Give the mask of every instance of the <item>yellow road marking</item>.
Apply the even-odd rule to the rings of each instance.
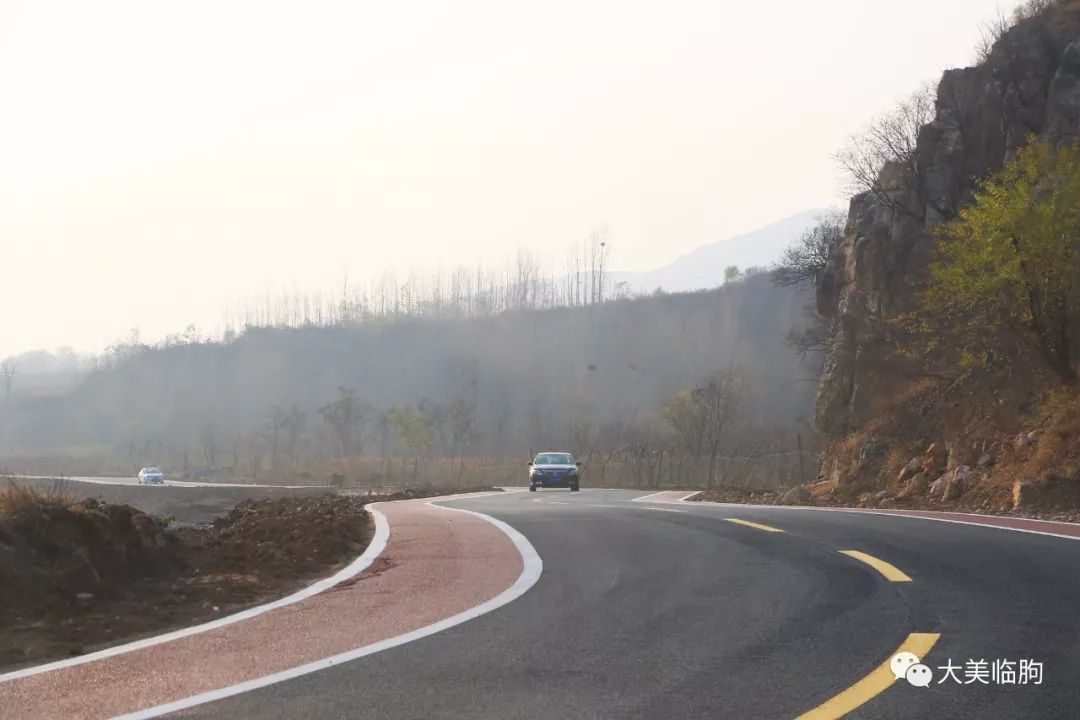
[[[677,513],[681,513],[685,512],[684,510],[672,509],[665,508],[643,507],[639,507],[634,509],[653,511],[657,511]]]
[[[871,672],[853,685],[815,708],[799,716],[796,720],[833,720],[844,716],[890,687],[896,680],[890,668],[890,660],[899,652],[912,652],[922,661],[940,637],[939,633],[911,633],[901,645],[881,664]]]
[[[862,552],[854,550],[843,550],[839,552],[861,561],[871,566],[889,580],[893,582],[911,582],[911,578],[903,572],[893,565],[880,559]]]
[[[727,521],[750,527],[768,532],[774,532],[781,533],[785,531],[774,527],[745,520],[733,518],[726,518]]]

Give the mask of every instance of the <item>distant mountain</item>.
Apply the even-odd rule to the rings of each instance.
[[[625,281],[633,291],[651,292],[659,288],[669,292],[687,291],[717,287],[722,284],[723,273],[726,266],[735,265],[742,269],[755,266],[770,267],[787,247],[812,225],[815,219],[824,210],[815,209],[804,211],[747,233],[722,240],[703,246],[658,269],[641,273],[623,272],[611,272],[612,286]]]

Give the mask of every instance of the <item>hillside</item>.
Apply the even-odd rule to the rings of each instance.
[[[946,71],[937,87],[931,122],[919,128],[907,163],[886,163],[876,176],[873,189],[851,199],[845,236],[818,284],[818,307],[833,330],[816,399],[816,422],[827,438],[822,467],[825,485],[817,491],[868,504],[949,504],[971,510],[1041,512],[1080,501],[1078,400],[1075,363],[1048,362],[1040,346],[1039,314],[1007,316],[1035,296],[1029,292],[1000,307],[992,294],[963,308],[955,304],[960,292],[978,293],[993,276],[992,258],[1023,250],[1020,240],[999,232],[981,247],[983,268],[946,293],[935,284],[950,276],[940,263],[954,261],[959,250],[943,255],[947,234],[977,200],[981,181],[997,177],[1033,143],[1067,149],[1076,139],[1080,121],[1080,3],[1031,3],[1012,28],[1002,34],[979,66]],[[1053,272],[1075,270],[1075,254],[1050,266],[1036,281],[1046,283]],[[1080,327],[1075,315],[1066,318],[1062,334],[1075,339]],[[1028,212],[1045,192],[1015,207],[1018,213]],[[1043,180],[1043,186],[1071,180],[1056,174]],[[1004,193],[1017,181],[1002,179]]]
[[[822,210],[807,210],[751,231],[715,242],[696,249],[659,268],[642,273],[614,272],[611,278],[613,286],[624,281],[631,290],[648,293],[660,289],[669,292],[682,292],[714,288],[722,283],[725,268],[734,265],[741,269],[770,267],[793,241],[812,225]]]
[[[579,453],[604,455],[634,447],[644,453],[667,447],[673,439],[663,408],[676,396],[718,373],[732,373],[740,383],[739,421],[725,439],[725,453],[745,455],[770,449],[792,450],[800,431],[809,439],[816,358],[802,359],[783,342],[787,332],[801,321],[806,294],[773,286],[764,273],[710,292],[650,296],[583,307],[514,312],[469,319],[405,318],[346,326],[250,329],[228,343],[198,342],[155,348],[132,348],[118,364],[92,372],[73,392],[49,397],[18,397],[2,407],[4,463],[14,470],[63,469],[69,472],[131,472],[142,464],[161,464],[174,471],[225,466],[249,475],[277,470],[322,472],[329,462],[348,457],[410,458],[521,457],[539,448],[568,447]],[[752,430],[764,426],[777,428],[765,435]]]

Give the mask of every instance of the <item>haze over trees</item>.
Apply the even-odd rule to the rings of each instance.
[[[283,299],[271,327],[250,326],[218,342],[192,331],[151,347],[136,335],[114,347],[75,391],[44,397],[15,397],[1,409],[3,463],[14,469],[131,472],[144,464],[160,464],[173,473],[229,472],[245,478],[305,474],[323,482],[329,475],[367,484],[430,476],[435,470],[456,478],[483,472],[490,480],[515,481],[523,458],[542,449],[568,449],[585,459],[595,480],[612,484],[703,483],[756,475],[773,483],[797,464],[798,434],[813,446],[808,425],[817,359],[802,360],[782,342],[807,300],[802,290],[773,287],[766,274],[742,274],[715,291],[618,299],[602,277],[603,253],[598,253],[594,280],[591,255],[578,292],[576,280],[539,278],[525,269],[499,297],[520,299],[526,308],[468,315],[469,295],[429,285],[422,303],[411,288],[407,294],[417,314],[366,315],[355,297],[339,299],[333,322],[316,323],[293,311],[306,305],[297,298]],[[713,399],[722,387],[723,401],[705,403],[700,445],[685,442],[686,422],[666,406],[681,397]],[[559,282],[582,304],[549,308],[542,289]],[[431,305],[441,298],[439,316]]]

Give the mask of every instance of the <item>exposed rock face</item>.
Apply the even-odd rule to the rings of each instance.
[[[916,456],[905,465],[901,470],[897,478],[897,483],[903,483],[910,478],[921,471],[923,466],[923,458],[920,456]]]
[[[1064,504],[1075,506],[1080,500],[1080,481],[1074,478],[1055,475],[1051,474],[1036,482],[1028,481],[1016,481],[1013,486],[1013,505],[1017,508],[1028,509],[1042,505],[1051,506]]]
[[[797,486],[786,492],[782,499],[783,504],[804,504],[810,502],[812,495],[809,489],[803,486]]]
[[[932,498],[940,498],[945,494],[945,490],[949,479],[947,475],[943,475],[933,482],[930,486],[928,492],[928,496]]]
[[[879,182],[888,199],[869,193],[852,197],[844,239],[818,287],[817,305],[822,314],[835,319],[835,328],[823,367],[816,399],[816,421],[821,431],[835,440],[862,426],[910,379],[897,364],[905,361],[886,356],[888,321],[914,308],[917,288],[933,255],[935,226],[949,219],[970,199],[976,181],[1001,168],[1031,134],[1056,140],[1075,139],[1080,131],[1080,1],[1053,11],[1053,22],[1025,22],[1013,28],[996,44],[988,60],[977,67],[946,71],[938,86],[935,119],[919,132],[916,154],[917,174],[894,167],[884,168]],[[830,467],[830,458],[825,454],[825,467]]]
[[[942,499],[947,502],[953,501],[959,498],[967,488],[967,484],[971,475],[970,469],[966,466],[959,466],[948,474],[948,480],[943,493]]]
[[[911,478],[902,490],[898,493],[897,497],[903,498],[917,496],[927,492],[930,485],[929,479],[924,473],[920,473]]]
[[[947,468],[948,458],[948,452],[945,444],[940,442],[930,444],[922,459],[922,471],[931,477],[943,471]]]

